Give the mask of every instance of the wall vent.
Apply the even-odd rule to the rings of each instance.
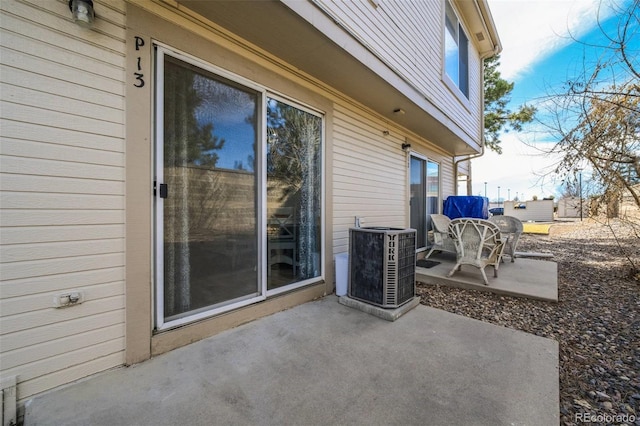
[[[479,32],[475,34],[477,39],[477,40],[481,42],[485,40],[485,38],[482,32]]]

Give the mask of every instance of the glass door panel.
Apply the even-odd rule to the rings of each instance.
[[[261,98],[260,94],[165,53],[158,58],[163,84],[158,93],[158,113],[163,123],[157,156],[157,179],[163,186],[157,199],[158,244],[162,246],[158,251],[158,277],[162,299],[159,307],[164,323],[261,295],[258,274],[258,176],[255,169],[256,148],[258,144],[258,108]]]
[[[416,249],[426,249],[427,224],[426,201],[425,197],[426,193],[426,160],[413,156],[411,156],[410,163],[410,227],[416,230]]]
[[[322,117],[275,99],[268,99],[267,106],[267,289],[271,290],[321,276],[322,167]]]
[[[432,161],[427,161],[426,179],[427,209],[426,213],[427,229],[431,229],[431,220],[430,215],[440,213],[440,183],[439,164]]]

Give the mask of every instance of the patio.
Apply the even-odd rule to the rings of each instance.
[[[558,302],[557,275],[557,266],[555,262],[537,259],[517,258],[513,264],[508,257],[500,265],[497,278],[493,277],[493,266],[488,266],[485,271],[490,280],[488,286],[483,283],[479,269],[469,266],[463,266],[461,271],[456,272],[451,278],[446,275],[454,268],[456,258],[455,254],[444,252],[432,254],[429,259],[442,263],[430,268],[416,267],[416,280],[428,284],[434,284],[482,291],[486,291],[509,296],[523,297],[554,302]]]
[[[421,425],[467,424],[486,425],[531,424],[559,424],[558,343],[552,340],[490,324],[420,305],[393,323],[339,304],[335,295],[323,298],[230,330],[131,367],[113,370],[39,396],[26,406],[25,425],[103,425],[126,424],[136,425],[213,424],[263,425],[290,424],[321,425],[341,424],[368,425],[384,424]]]

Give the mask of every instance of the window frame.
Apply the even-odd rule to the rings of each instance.
[[[469,48],[470,40],[455,9],[449,0],[446,0],[443,15],[442,67],[442,75],[443,80],[454,94],[458,97],[461,102],[468,104],[470,97],[469,64],[470,66],[469,53]],[[452,35],[456,45],[457,59],[456,63],[458,72],[457,81],[447,71],[447,39],[450,33],[447,22],[454,18],[456,22],[451,22],[451,26],[455,27],[456,34]],[[461,47],[461,35],[464,39],[463,47]],[[451,13],[447,13],[449,9]]]

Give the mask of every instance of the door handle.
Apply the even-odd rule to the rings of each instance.
[[[160,184],[159,187],[159,197],[162,198],[167,198],[168,194],[168,188],[167,184]],[[156,196],[157,181],[154,181],[153,186],[153,195]]]

